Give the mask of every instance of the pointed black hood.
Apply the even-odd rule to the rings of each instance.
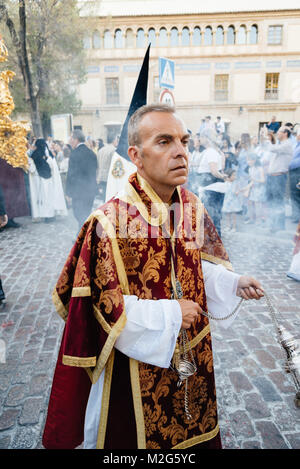
[[[149,64],[150,44],[144,58],[132,99],[126,119],[124,124],[122,130],[120,137],[118,146],[116,152],[125,159],[130,160],[127,153],[128,147],[128,122],[133,113],[140,107],[147,103],[148,74],[149,68]]]

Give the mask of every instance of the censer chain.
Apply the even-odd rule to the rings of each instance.
[[[300,381],[298,375],[298,372],[300,376],[300,351],[296,341],[291,334],[290,334],[280,325],[278,321],[277,316],[282,317],[279,313],[274,307],[268,295],[265,292],[264,295],[268,308],[270,315],[275,327],[278,341],[282,348],[285,352],[287,356],[285,367],[285,371],[291,374],[295,385],[296,391],[295,403],[296,407],[300,408]],[[202,314],[210,319],[218,321],[226,320],[233,316],[237,311],[241,305],[244,300],[242,298],[232,312],[228,315],[224,317],[213,317],[210,313],[202,312]]]

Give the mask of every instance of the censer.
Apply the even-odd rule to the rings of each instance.
[[[172,369],[177,372],[179,378],[177,384],[178,387],[181,387],[182,383],[185,382],[185,398],[184,396],[185,413],[188,420],[192,420],[192,416],[189,410],[189,403],[188,378],[192,376],[197,370],[196,366],[188,339],[186,330],[182,328],[180,332],[179,357],[177,362]],[[181,285],[176,277],[175,284],[175,292],[172,293],[172,298],[181,299],[183,296]]]
[[[276,316],[276,315],[280,316],[273,306],[267,294],[265,294],[266,301],[269,308],[270,314],[274,323],[276,330],[278,341],[286,354],[285,371],[291,375],[293,379],[296,390],[296,393],[294,401],[297,408],[300,408],[300,346],[299,341],[296,340],[289,331],[288,331],[281,325],[280,325]]]
[[[278,320],[279,314],[272,304],[268,295],[265,292],[264,294],[271,318],[274,324],[277,336],[277,340],[285,353],[286,359],[284,366],[284,370],[292,376],[296,391],[294,402],[296,407],[300,409],[300,343],[292,335],[289,331],[280,324]],[[190,348],[188,350],[189,343],[186,331],[187,330],[181,329],[180,336],[180,345],[179,349],[183,352],[180,355],[177,365],[173,368],[177,373],[179,377],[177,385],[179,388],[185,380],[185,413],[189,421],[192,417],[189,411],[188,402],[188,378],[196,372],[197,368]],[[235,314],[244,300],[242,298],[238,304],[230,314],[225,317],[219,317],[217,318],[208,313],[203,312],[201,313],[210,319],[220,321],[227,319]],[[171,296],[179,299],[183,296],[180,282],[176,277],[175,286],[176,284],[176,293]],[[190,361],[188,356],[190,353]]]
[[[284,366],[284,370],[292,376],[296,390],[296,393],[294,401],[297,408],[300,408],[300,345],[299,341],[295,339],[289,331],[280,324],[278,320],[279,314],[272,304],[268,295],[264,291],[264,295],[270,314],[271,318],[274,324],[277,336],[278,341],[286,355],[286,360]],[[208,313],[202,313],[210,319],[215,320],[223,320],[227,319],[235,313],[240,306],[244,299],[241,299],[239,303],[232,313],[226,317],[216,318],[212,316]]]

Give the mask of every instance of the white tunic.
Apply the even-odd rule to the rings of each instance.
[[[68,214],[61,179],[56,161],[52,158],[48,156],[47,161],[51,170],[51,178],[47,179],[40,177],[38,173],[34,162],[32,158],[29,158],[29,180],[31,204],[32,218],[52,218],[57,214],[66,216]]]
[[[180,306],[177,300],[139,300],[135,295],[124,296],[127,321],[125,327],[115,343],[115,348],[133,359],[164,368],[169,368],[182,322],[182,315]],[[228,316],[237,305],[240,300],[236,295],[238,281],[240,276],[226,269],[221,265],[212,264],[206,261],[202,261],[203,272],[208,311],[215,317],[221,317]],[[103,386],[105,370],[103,371],[96,383],[92,385],[86,411],[84,433],[84,449],[96,449],[98,430],[100,418]],[[225,321],[220,321],[223,327],[228,328],[238,312]]]

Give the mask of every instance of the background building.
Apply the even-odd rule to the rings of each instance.
[[[254,1],[240,2],[238,9],[231,0],[222,3],[215,0],[206,3],[192,0],[181,1],[173,0],[123,0],[115,1],[80,1],[82,20],[93,17],[94,30],[87,28],[84,45],[87,50],[88,62],[87,70],[88,76],[86,83],[80,86],[79,92],[82,103],[82,110],[74,119],[74,125],[80,127],[88,134],[106,139],[107,135],[120,129],[124,121],[147,45],[151,41],[148,102],[158,101],[160,93],[159,83],[158,57],[165,57],[175,61],[175,84],[174,95],[177,108],[193,133],[199,129],[203,117],[211,115],[213,121],[219,115],[226,121],[231,137],[238,137],[244,131],[256,136],[260,125],[269,121],[274,114],[280,122],[300,123],[300,7],[298,2],[289,0],[277,6],[275,0],[267,7],[263,6],[265,2]]]

